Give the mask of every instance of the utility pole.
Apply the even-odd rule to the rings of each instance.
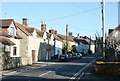
[[[103,59],[105,59],[105,0],[102,0],[101,5],[102,11],[101,9],[102,17],[102,49]]]
[[[66,53],[67,55],[68,47],[68,36],[67,38],[68,30],[68,24],[66,24]]]

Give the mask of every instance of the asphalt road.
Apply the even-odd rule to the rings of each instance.
[[[100,56],[100,55],[95,54],[97,55],[89,55],[85,56],[81,59],[75,60],[73,60],[69,62],[56,62],[49,64],[49,65],[34,69],[28,70],[29,71],[19,72],[13,75],[9,75],[3,76],[5,77],[1,80],[4,81],[120,81],[118,77],[111,78],[110,76],[100,76],[95,74],[94,69],[94,62],[96,59],[96,58]]]

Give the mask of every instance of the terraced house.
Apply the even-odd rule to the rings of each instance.
[[[9,19],[5,20],[0,20],[0,22],[2,22],[0,25],[1,29],[2,27],[1,32],[1,37],[2,35],[1,39],[2,43],[2,48],[1,46],[2,50],[2,54],[1,52],[2,56],[2,63],[3,69],[7,69],[15,67],[22,65],[21,61],[19,60],[21,59],[20,56],[20,39],[22,39],[22,37],[18,34],[17,29],[17,28],[14,21],[12,20],[14,19]],[[13,43],[12,45],[10,44]]]

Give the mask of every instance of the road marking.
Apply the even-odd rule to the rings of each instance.
[[[69,81],[74,81],[72,80],[76,79],[78,80],[76,81],[80,80],[83,75],[83,73],[82,72],[95,61],[97,59],[93,60],[93,61],[89,63],[81,69],[72,77],[71,77]],[[77,79],[78,74],[79,75],[81,76]],[[80,75],[80,74],[81,74],[82,75]]]
[[[41,77],[53,71],[47,71],[49,72],[44,73],[38,76]]]

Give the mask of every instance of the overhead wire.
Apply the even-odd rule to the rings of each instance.
[[[78,15],[89,12],[99,9],[100,9],[100,7],[96,7],[96,8],[91,9],[80,12],[74,13],[75,14],[70,14],[68,15],[55,18],[47,20],[44,22],[49,22],[58,20],[63,19],[74,16]],[[36,24],[34,23],[30,23],[30,25],[32,24]],[[37,21],[36,23],[38,23]]]

